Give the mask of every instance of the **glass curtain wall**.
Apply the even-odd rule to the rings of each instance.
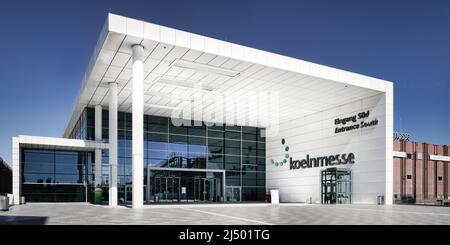
[[[262,135],[263,129],[252,127],[230,126],[207,126],[201,122],[191,122],[190,126],[175,126],[170,118],[144,115],[144,182],[147,186],[147,167],[174,168],[210,169],[226,170],[226,187],[237,187],[242,201],[263,201],[265,193],[265,139]],[[125,201],[125,186],[131,184],[132,178],[132,144],[131,140],[132,134],[132,113],[118,112],[118,179],[119,201]],[[90,140],[94,139],[94,108],[86,108],[79,120],[79,127],[75,127],[71,135],[84,137]],[[103,186],[107,195],[109,169],[108,164],[108,151],[103,152]],[[108,141],[108,111],[103,109],[102,118],[102,126],[103,140]],[[103,200],[107,200],[106,195]]]
[[[22,149],[21,154],[22,194],[28,202],[88,202],[91,198],[91,186],[93,182],[93,173],[92,168],[94,160],[94,154],[90,152],[64,151],[41,149]]]

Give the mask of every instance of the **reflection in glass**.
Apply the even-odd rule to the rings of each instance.
[[[208,126],[201,122],[185,121],[192,126],[184,126],[180,127],[174,126],[170,118],[156,116],[144,115],[144,168],[152,167],[165,168],[217,169],[226,171],[226,185],[239,187],[243,186],[247,188],[244,195],[244,189],[239,191],[243,201],[247,201],[253,198],[259,198],[260,188],[265,194],[265,145],[264,130],[257,127],[220,125]],[[132,176],[131,113],[119,112],[118,118],[119,122],[119,155],[118,168],[120,185],[132,182],[127,176]],[[75,126],[71,136],[80,138],[91,137],[95,117],[93,108],[87,108]],[[50,165],[44,165],[28,166],[29,173],[50,173],[51,182],[56,181],[55,176],[56,172],[51,169],[55,161],[55,156],[51,154],[47,156],[32,156],[44,162],[50,161]],[[108,188],[108,152],[104,151],[102,160],[104,177],[103,181],[104,187]],[[102,129],[104,141],[108,142],[108,111],[103,109]],[[77,166],[61,166],[58,170],[60,174],[79,175]],[[194,190],[194,179],[183,182],[183,178],[179,175],[181,184]],[[64,162],[74,162],[76,157],[61,156]],[[88,166],[86,171],[92,180],[92,167]],[[194,193],[187,193],[186,200],[194,199]],[[125,186],[119,186],[123,193],[125,199]],[[188,172],[181,175],[188,175]]]

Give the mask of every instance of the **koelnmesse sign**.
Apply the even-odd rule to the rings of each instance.
[[[280,161],[274,161],[272,158],[271,163],[277,167],[286,164],[289,160],[289,169],[294,170],[304,168],[308,168],[329,166],[351,164],[355,164],[355,154],[353,153],[336,154],[327,156],[317,157],[311,157],[307,154],[305,159],[299,160],[294,160],[289,154],[289,147],[286,143],[286,139],[282,139],[281,143],[282,143],[284,150],[284,159]]]
[[[307,168],[320,167],[337,165],[350,164],[354,164],[355,162],[355,157],[354,153],[349,153],[347,154],[340,154],[325,156],[320,157],[310,158],[309,154],[307,154],[306,158],[301,160],[293,160],[291,156],[290,160],[290,170],[298,169],[303,168]]]
[[[367,112],[361,112],[357,114],[348,117],[342,118],[336,118],[335,121],[335,125],[337,125],[335,129],[335,134],[337,134],[343,132],[351,131],[367,127],[374,126],[378,125],[378,120],[374,119],[370,121],[366,121],[365,119],[369,117],[370,113],[369,109]],[[346,125],[348,123],[354,123],[351,125]],[[339,125],[343,125],[345,126],[338,126]]]

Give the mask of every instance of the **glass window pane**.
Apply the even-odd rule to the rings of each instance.
[[[206,135],[206,128],[202,127],[189,127],[188,130],[188,134],[191,136],[201,136],[205,137]]]
[[[225,132],[225,138],[230,139],[241,140],[241,134],[238,132],[232,132],[229,131]]]
[[[146,133],[146,140],[145,145],[146,143],[146,149],[163,150],[167,150],[168,148],[168,135],[166,134],[150,133]]]
[[[187,129],[189,128],[182,126],[172,126],[172,124],[169,128],[169,133],[172,134],[176,134],[187,135]]]
[[[78,158],[79,160],[78,153],[69,153],[69,154],[61,152],[56,152],[55,157],[55,161],[56,165],[61,164],[74,164],[74,165],[78,164]]]
[[[224,164],[223,162],[209,161],[208,164],[208,169],[224,169]]]
[[[256,152],[257,146],[256,142],[254,142],[242,141],[242,155],[245,156],[256,156]]]
[[[224,125],[222,124],[223,125],[217,124],[212,125],[214,126],[208,126],[208,129],[220,131],[224,131]]]
[[[225,129],[225,130],[230,131],[239,131],[239,132],[241,131],[241,127],[239,126],[227,126],[226,124]]]
[[[242,187],[242,201],[252,201],[257,200],[257,188],[253,187]]]
[[[148,124],[147,127],[146,131],[151,132],[157,132],[164,133],[168,133],[168,127],[167,125],[153,124]]]
[[[224,138],[224,132],[220,131],[215,131],[209,130],[208,133],[208,137],[211,138]]]
[[[23,176],[23,182],[26,183],[53,183],[54,181],[54,174],[52,173],[44,174],[46,173],[38,174],[34,174],[24,173]]]
[[[255,165],[257,164],[257,160],[256,157],[243,157],[242,160],[242,164],[246,164]]]
[[[263,142],[265,142],[265,129],[258,129],[257,132],[258,130],[257,136],[257,140]]]
[[[265,157],[265,152],[266,154],[265,147],[265,143],[259,143],[258,141],[257,146],[257,156],[261,157]]]
[[[224,169],[224,158],[222,154],[210,154],[208,160],[208,168],[211,169]]]
[[[144,119],[148,120],[147,123],[148,124],[153,124],[166,125],[167,127],[168,123],[168,118],[155,116],[147,115],[146,116]]]
[[[224,156],[225,162],[225,169],[229,170],[233,170],[238,171],[240,170],[240,156],[230,156],[226,155]]]
[[[55,173],[60,174],[58,173],[69,174],[83,174],[83,165],[79,164],[81,165],[74,163],[76,164],[56,164],[55,167]]]
[[[229,140],[225,140],[225,154],[234,155],[241,155],[241,141]]]
[[[265,176],[265,172],[258,172],[257,175],[257,186],[260,186],[265,187],[265,180],[266,180]]]
[[[242,129],[242,133],[255,135],[257,134],[257,128],[253,127],[251,127],[243,126]]]
[[[208,141],[208,149],[210,154],[223,154],[224,152],[224,140],[222,139],[215,139],[209,138]]]
[[[256,172],[244,171],[242,173],[242,185],[245,186],[257,186],[256,175],[257,177]]]
[[[252,141],[257,141],[257,137],[256,134],[242,134],[242,138],[243,140]]]
[[[78,175],[60,174],[55,174],[55,183],[83,183],[83,175]]]
[[[171,135],[169,137],[169,152],[187,152],[187,146],[188,140],[187,136],[183,136]]]
[[[148,158],[163,159],[167,159],[169,156],[169,152],[165,151],[155,150],[146,150],[146,154],[145,157]]]
[[[242,171],[258,171],[258,166],[256,165],[244,165],[243,163],[242,167]]]
[[[30,162],[26,162],[26,164],[23,164],[23,172],[26,173],[53,173],[54,171],[54,164],[52,163],[48,163]]]
[[[54,163],[54,153],[44,153],[28,152],[24,151],[24,158],[23,160],[28,163]]]
[[[167,160],[165,159],[153,159],[149,158],[148,160],[147,158],[147,166],[150,167],[163,167],[167,162]]]
[[[238,171],[226,171],[226,177],[225,182],[226,180],[226,186],[241,186],[241,173]]]

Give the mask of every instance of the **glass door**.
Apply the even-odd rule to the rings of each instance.
[[[226,198],[227,202],[241,202],[241,187],[233,186],[229,186],[227,187],[226,188]]]
[[[155,202],[179,202],[180,198],[180,190],[181,192],[180,183],[180,178],[178,177],[165,177],[157,176],[154,178]]]
[[[132,201],[132,185],[130,184],[125,184],[124,189],[124,202],[127,203],[131,203]]]
[[[201,187],[202,179],[203,178],[195,178],[194,181],[194,201],[200,201],[202,200],[203,190],[202,185]]]
[[[216,190],[217,186],[215,178],[206,178],[196,177],[194,180],[194,191],[195,201],[207,202],[211,202],[216,201],[217,197],[216,196]]]
[[[321,204],[350,204],[352,201],[352,187],[351,174],[351,170],[345,169],[330,168],[321,171]]]

